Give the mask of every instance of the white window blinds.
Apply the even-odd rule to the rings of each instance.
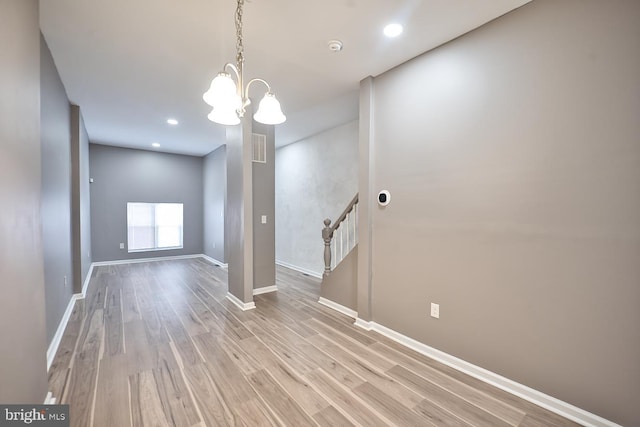
[[[183,203],[140,203],[128,202],[127,206],[128,252],[151,251],[156,250],[177,249],[183,247]]]

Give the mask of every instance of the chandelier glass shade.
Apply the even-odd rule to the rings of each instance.
[[[227,63],[212,81],[208,90],[203,95],[203,100],[214,109],[209,113],[208,119],[214,122],[225,125],[238,125],[245,113],[245,109],[251,102],[249,98],[249,88],[254,83],[259,82],[265,85],[267,90],[253,117],[257,122],[272,125],[283,123],[286,118],[281,109],[280,103],[271,91],[271,87],[265,80],[258,78],[252,79],[244,86],[243,66],[244,62],[242,31],[242,11],[244,0],[237,0],[236,18],[237,48],[236,64]],[[237,79],[233,79],[232,74]]]

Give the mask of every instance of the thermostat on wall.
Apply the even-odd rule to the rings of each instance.
[[[378,194],[377,200],[379,205],[382,206],[387,206],[390,202],[391,197],[389,191],[385,190],[381,190]]]

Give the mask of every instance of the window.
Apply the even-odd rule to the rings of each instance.
[[[178,249],[183,247],[183,203],[138,203],[128,202],[127,207],[128,252],[152,251],[157,250]]]

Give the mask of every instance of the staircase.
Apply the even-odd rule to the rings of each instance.
[[[329,218],[324,220],[324,227],[322,231],[322,236],[324,243],[324,261],[325,265],[321,287],[321,295],[320,302],[331,307],[355,317],[356,301],[357,271],[358,212],[358,194],[356,194],[340,216],[332,223]]]

